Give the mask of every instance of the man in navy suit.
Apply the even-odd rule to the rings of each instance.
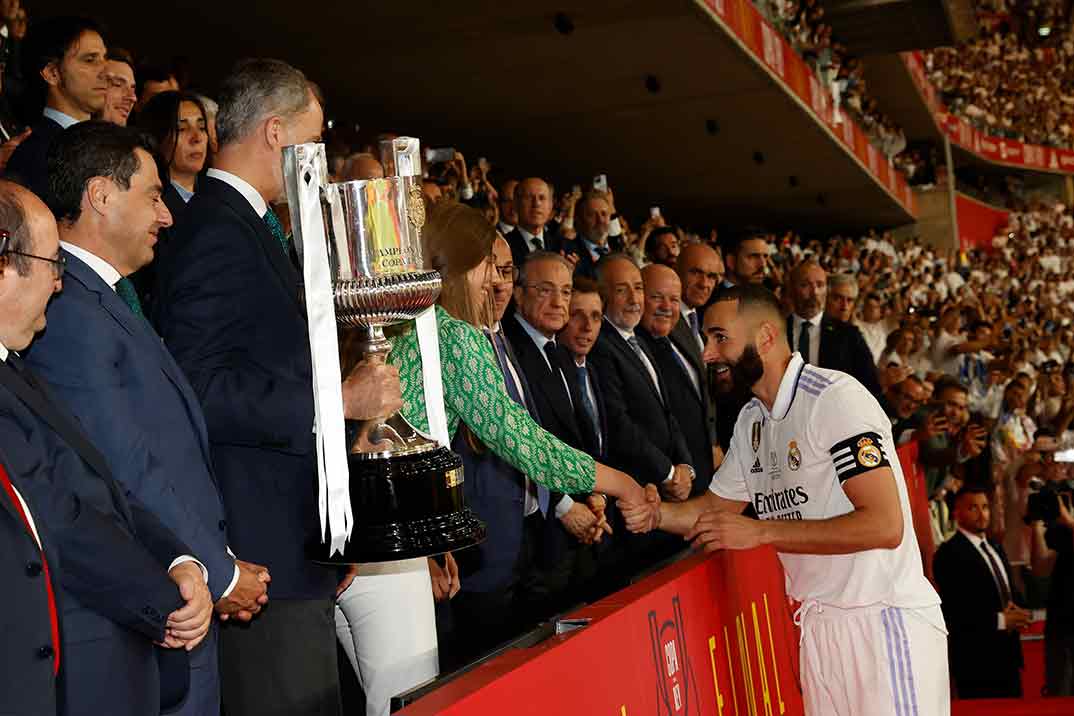
[[[598,265],[598,284],[604,303],[605,318],[596,344],[588,358],[597,367],[608,415],[608,422],[616,427],[610,431],[609,457],[611,466],[628,471],[642,484],[657,484],[669,499],[680,500],[688,498],[694,476],[690,452],[669,404],[671,397],[659,373],[656,358],[634,333],[642,317],[644,287],[640,272],[632,259],[623,254],[611,254]],[[669,539],[664,536],[632,535],[624,539],[637,567],[642,568],[671,554],[682,547],[681,540]]]
[[[55,221],[46,206],[29,191],[8,182],[0,182],[0,307],[0,440],[12,483],[30,506],[34,521],[45,529],[57,559],[52,562],[60,589],[56,599],[61,609],[60,700],[66,714],[115,714],[139,716],[160,711],[162,688],[175,687],[181,699],[189,673],[184,651],[171,651],[158,672],[153,643],[162,643],[174,649],[196,647],[207,633],[212,610],[205,569],[191,555],[191,550],[115,481],[106,460],[87,438],[78,421],[59,404],[50,391],[18,355],[45,326],[47,301],[59,290],[63,264]],[[45,661],[56,658],[55,647],[42,644],[35,653]]]
[[[86,120],[104,108],[107,88],[104,72],[106,65],[106,49],[98,25],[88,18],[58,17],[35,24],[29,33],[24,48],[24,62],[38,100],[35,111],[43,107],[42,118],[33,125],[31,135],[17,147],[6,166],[7,175],[29,187],[40,197],[45,197],[47,190],[46,156],[49,146],[62,130],[76,123]]]
[[[576,278],[581,277],[596,281],[596,265],[610,250],[612,216],[614,212],[609,194],[598,190],[591,190],[580,198],[576,206],[576,223],[579,237],[568,244],[567,250],[578,256],[574,274]]]
[[[237,615],[247,621],[264,604],[269,577],[266,568],[236,559],[229,550],[223,504],[213,475],[203,413],[192,388],[144,316],[128,276],[151,261],[158,233],[172,223],[161,197],[162,187],[148,143],[136,131],[104,121],[88,121],[67,129],[54,141],[49,151],[50,207],[58,220],[61,245],[67,262],[65,290],[52,301],[47,312],[49,328],[25,356],[28,363],[80,421],[91,441],[104,455],[115,478],[196,553],[209,572],[209,588],[222,619]],[[191,654],[191,688],[179,714],[219,714],[219,676],[215,627],[201,646]]]
[[[217,133],[220,150],[176,231],[158,258],[157,289],[153,312],[156,325],[201,402],[207,425],[212,461],[223,498],[231,547],[242,556],[271,569],[273,602],[252,625],[227,624],[221,629],[222,701],[229,716],[287,714],[336,714],[340,710],[333,603],[338,577],[336,569],[308,561],[303,545],[318,536],[317,483],[311,355],[298,271],[289,259],[291,245],[270,205],[285,197],[281,150],[287,145],[314,141],[320,136],[324,114],[303,73],[280,61],[257,59],[240,62],[221,84]],[[362,363],[343,384],[344,414],[351,419],[368,419],[393,413],[402,403],[396,369]]]
[[[563,243],[560,236],[546,226],[550,220],[554,207],[554,199],[548,183],[536,177],[522,179],[515,187],[514,204],[519,223],[505,237],[510,246],[515,266],[521,268],[528,254],[539,251],[559,252]]]
[[[671,335],[672,329],[681,319],[679,304],[681,292],[681,283],[675,271],[664,265],[652,264],[642,270],[645,293],[643,314],[637,332],[655,360],[656,368],[667,391],[667,401],[671,414],[675,417],[691,456],[690,463],[696,474],[689,491],[689,496],[695,496],[705,491],[713,473],[713,436],[709,424],[706,375],[703,364],[693,362],[690,353],[677,345]]]

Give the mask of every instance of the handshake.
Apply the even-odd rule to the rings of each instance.
[[[655,485],[650,484],[639,490],[638,498],[632,499],[619,499],[618,504],[628,530],[633,533],[640,534],[647,533],[660,527],[661,521],[661,500],[659,491]]]

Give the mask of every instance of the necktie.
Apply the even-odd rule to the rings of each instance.
[[[1002,575],[1001,567],[992,555],[991,550],[986,547],[986,542],[981,542],[980,548],[987,560],[997,585],[1004,609],[1011,601],[1011,594],[1008,586]]]
[[[290,246],[289,241],[277,216],[270,207],[262,217],[268,228],[283,250],[285,254],[289,256]]]
[[[628,344],[641,362],[646,371],[649,375],[655,389],[662,401],[663,399],[660,391],[659,384],[655,369],[642,349],[636,337],[632,335],[626,339]]]
[[[690,312],[687,316],[688,322],[692,331],[697,335],[701,337],[698,314],[696,310]]]
[[[534,247],[534,251],[544,251],[544,243],[542,238],[537,236],[533,236],[532,241]]]
[[[60,642],[58,624],[58,613],[48,564],[42,548],[41,553],[41,572],[45,579],[46,592],[48,604],[52,645],[52,653],[54,665],[54,675],[58,674],[60,662]],[[29,533],[33,536],[34,532],[29,519],[17,495],[6,470],[0,465],[0,486],[8,495],[17,512],[22,519]],[[35,565],[27,565],[27,570],[37,569]]]
[[[519,386],[515,382],[514,377],[508,363],[507,347],[502,333],[497,332],[491,336],[498,364],[503,375],[506,389],[509,396],[518,404],[529,411]],[[550,491],[540,484],[536,484],[538,505],[542,514],[547,516],[550,503]],[[526,482],[530,482],[529,477],[525,476]]]
[[[584,413],[587,418],[591,423],[598,442],[598,450],[602,445],[602,437],[595,407],[590,399],[588,381],[588,371],[585,365],[577,366],[577,379],[579,390],[581,397],[581,406]]]
[[[798,352],[802,355],[803,361],[809,364],[810,360],[811,343],[810,330],[813,324],[808,321],[803,321],[801,325],[798,346]]]
[[[128,306],[134,315],[145,318],[145,315],[136,290],[131,279],[124,277],[119,279],[115,285],[115,289],[117,294]]]

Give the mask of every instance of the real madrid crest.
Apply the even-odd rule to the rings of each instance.
[[[796,442],[797,441],[789,441],[787,460],[789,469],[792,471],[797,471],[801,465],[802,456]]]
[[[865,437],[857,442],[858,451],[856,456],[858,464],[870,468],[878,466],[882,460],[882,455],[880,450],[871,438]]]
[[[752,449],[756,454],[759,450],[761,439],[761,424],[759,421],[755,421],[752,425],[751,436]]]

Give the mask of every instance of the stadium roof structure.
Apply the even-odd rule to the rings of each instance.
[[[587,176],[606,173],[621,205],[639,211],[656,202],[676,221],[700,227],[750,224],[845,230],[899,226],[914,221],[913,196],[882,158],[849,126],[838,128],[822,118],[807,97],[815,80],[772,29],[751,18],[757,12],[748,0],[621,0],[440,3],[417,0],[409,3],[319,3],[300,19],[303,6],[274,0],[215,3],[175,2],[167,33],[133,0],[114,0],[94,8],[120,42],[158,59],[186,54],[195,75],[209,86],[238,56],[267,55],[287,59],[321,84],[329,99],[329,115],[417,136],[428,146],[458,145],[472,161],[483,153],[510,173],[537,173],[551,178],[561,190]],[[54,0],[49,11],[78,12],[84,8],[72,0]]]

